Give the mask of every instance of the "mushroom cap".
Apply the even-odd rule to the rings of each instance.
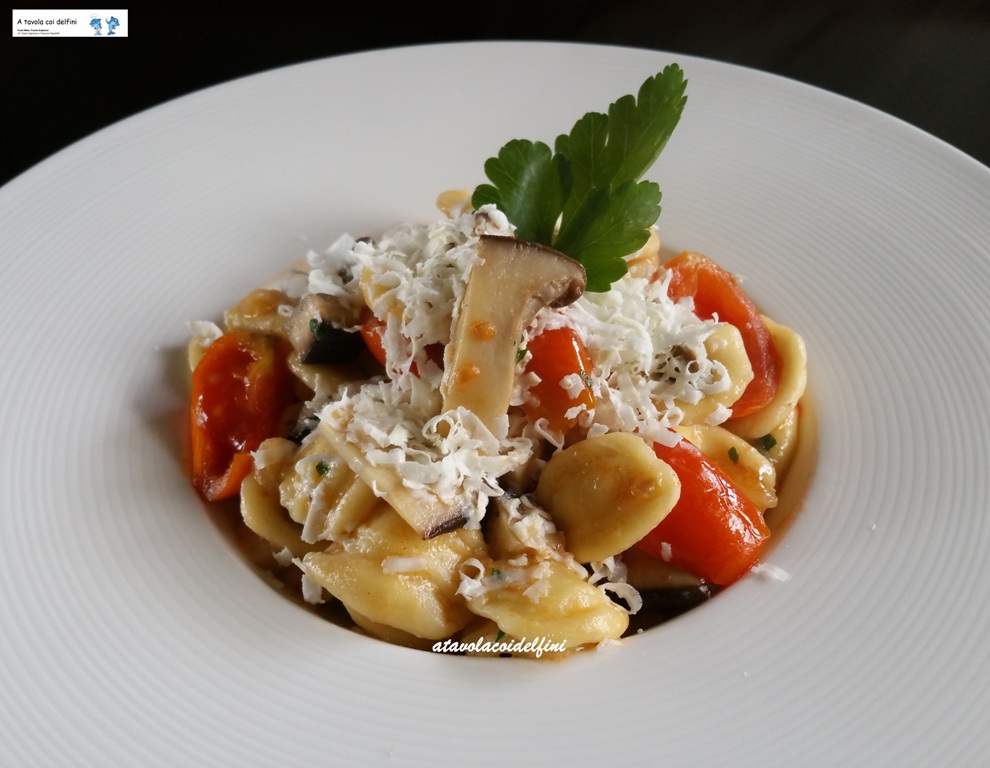
[[[522,333],[541,308],[562,307],[574,302],[583,294],[587,281],[585,268],[574,259],[547,246],[502,236],[483,235],[479,238],[478,251],[479,261],[472,267],[458,312],[452,340],[447,349],[445,371],[442,387],[445,412],[462,406],[470,410],[491,430],[495,431],[496,421],[507,413],[511,398]]]

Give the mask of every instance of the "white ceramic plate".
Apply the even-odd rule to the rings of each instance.
[[[712,62],[630,49],[538,44],[468,44],[365,53],[270,72],[190,95],[108,128],[51,158],[0,190],[2,372],[0,566],[4,603],[0,637],[0,763],[7,765],[617,765],[717,766],[976,765],[990,749],[990,557],[987,384],[990,356],[984,306],[990,291],[990,170],[929,136],[869,108],[789,81]],[[664,189],[662,232],[669,247],[702,250],[739,273],[764,309],[805,336],[821,423],[821,454],[805,508],[771,558],[793,577],[784,583],[749,578],[707,606],[617,648],[550,665],[457,658],[390,647],[318,620],[266,587],[235,553],[189,487],[180,461],[185,379],[181,362],[186,320],[213,316],[311,247],[324,247],[341,232],[369,233],[401,219],[431,218],[436,192],[481,182],[483,161],[511,137],[551,140],[587,110],[602,108],[675,59],[689,78],[687,112],[652,175]]]

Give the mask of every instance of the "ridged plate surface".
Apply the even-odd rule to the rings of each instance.
[[[225,84],[142,113],[73,145],[0,189],[0,350],[0,584],[0,765],[633,765],[771,767],[855,765],[973,766],[990,752],[990,527],[988,509],[990,339],[985,306],[990,290],[990,170],[918,130],[856,103],[759,72],[659,52],[568,45],[492,43],[398,49],[314,62]],[[765,311],[805,336],[820,425],[820,457],[804,508],[770,558],[791,580],[749,578],[709,605],[617,648],[549,665],[454,658],[386,646],[320,621],[276,594],[245,565],[191,491],[182,467],[185,321],[211,317],[312,247],[323,248],[341,232],[371,233],[401,219],[425,220],[439,191],[482,181],[482,162],[511,137],[551,140],[587,110],[600,109],[675,59],[690,79],[688,110],[652,175],[663,187],[662,234],[668,247],[701,250],[738,273]]]

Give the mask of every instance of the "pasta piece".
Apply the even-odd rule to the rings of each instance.
[[[389,643],[422,650],[429,650],[434,641],[429,639],[420,638],[408,632],[383,624],[375,622],[352,608],[347,608],[347,613],[354,622],[356,626],[371,636]]]
[[[301,362],[297,355],[288,355],[287,362],[292,373],[311,391],[317,393],[324,393],[328,396],[336,392],[344,385],[369,378],[369,373],[356,364],[331,365],[327,364],[306,364]]]
[[[649,238],[644,246],[637,252],[627,259],[628,274],[634,278],[644,278],[651,281],[660,269],[660,240],[656,226],[649,228]]]
[[[471,190],[463,189],[456,189],[442,192],[438,197],[436,202],[437,208],[452,220],[465,211],[471,210]]]
[[[358,477],[352,473],[352,477],[344,483],[331,508],[327,515],[324,525],[323,534],[321,538],[333,541],[339,541],[356,529],[360,523],[364,521],[377,503],[377,499],[371,487]]]
[[[201,321],[189,324],[192,333],[186,348],[188,366],[190,371],[194,371],[210,344],[223,333],[222,329],[214,323],[206,321]]]
[[[390,291],[388,286],[376,280],[376,274],[371,268],[365,267],[359,272],[359,286],[362,298],[366,306],[374,311],[377,317],[383,318],[387,315],[393,314],[401,317],[404,310],[403,304],[395,298],[386,306],[377,306]]]
[[[493,657],[501,654],[493,648],[500,642],[514,640],[501,630],[495,622],[488,619],[480,619],[468,625],[460,636],[460,642],[473,647],[473,650],[468,651],[468,655]],[[493,650],[483,650],[486,643]]]
[[[312,543],[321,539],[338,540],[351,531],[368,515],[377,502],[372,489],[354,473],[319,431],[310,434],[303,443],[290,466],[283,476],[279,486],[280,500],[292,519],[303,526],[302,539]]]
[[[505,497],[495,500],[493,518],[487,526],[485,534],[489,552],[494,558],[507,558],[525,554],[541,559],[564,556],[565,546],[563,534],[557,530],[548,513],[535,505],[527,497]]]
[[[557,527],[564,533],[567,550],[580,562],[602,561],[632,546],[656,526],[671,510],[679,498],[681,482],[671,468],[657,457],[643,439],[630,433],[616,432],[586,439],[554,454],[542,472],[535,494],[537,500],[549,513]]]
[[[569,651],[582,647],[620,638],[628,626],[628,614],[610,599],[602,589],[592,585],[573,569],[558,561],[544,561],[545,575],[538,591],[531,591],[532,586],[523,589],[508,579],[509,585],[499,589],[497,583],[468,597],[468,606],[472,612],[495,622],[500,630],[513,638],[530,641],[541,638],[551,643],[564,643]],[[513,566],[505,561],[495,561],[494,568],[498,574],[511,573]],[[499,581],[497,577],[486,581]]]
[[[706,425],[693,425],[675,430],[698,448],[722,470],[756,506],[762,512],[777,505],[776,486],[776,470],[774,464],[763,454],[746,441],[722,427]]]
[[[801,407],[800,402],[797,407],[793,408],[786,418],[768,433],[772,444],[765,452],[769,460],[774,464],[778,477],[784,477],[790,467],[798,447],[799,433],[799,412]]]
[[[703,423],[713,418],[718,418],[720,413],[729,408],[739,399],[753,378],[753,371],[739,330],[729,323],[722,323],[717,326],[704,343],[709,358],[718,362],[724,367],[728,384],[724,390],[708,394],[696,403],[675,402],[683,412],[682,424],[687,425]]]
[[[803,504],[817,458],[817,413],[807,391],[801,401],[783,423],[770,433],[770,438],[756,441],[757,446],[762,445],[770,460],[776,463],[778,482],[778,507],[767,513],[766,522],[777,535]]]
[[[731,420],[725,425],[734,433],[748,440],[754,440],[770,433],[788,417],[804,394],[807,378],[807,356],[803,339],[791,329],[764,317],[772,339],[781,359],[781,376],[775,396],[769,404],[759,411],[748,416]]]
[[[264,488],[253,475],[248,475],[241,484],[240,511],[245,524],[248,528],[270,544],[273,553],[288,549],[294,557],[300,557],[319,546],[301,540],[302,526],[289,518],[277,497],[265,492]]]
[[[260,288],[252,291],[239,302],[224,313],[224,322],[228,330],[245,330],[253,332],[285,336],[285,325],[286,315],[279,311],[279,306],[290,306],[295,303],[284,293],[276,289]]]
[[[471,617],[464,600],[457,592],[460,581],[460,564],[467,559],[484,554],[484,543],[479,530],[462,529],[424,540],[383,500],[379,500],[371,516],[345,541],[332,544],[324,552],[313,552],[302,558],[305,572],[347,607],[376,624],[394,628],[418,637],[437,640],[447,638],[464,627]]]

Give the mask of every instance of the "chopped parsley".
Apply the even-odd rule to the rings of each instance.
[[[728,449],[728,454],[729,458],[733,463],[737,463],[739,459],[739,455],[738,451],[734,445]]]
[[[757,448],[765,452],[769,452],[777,443],[776,438],[771,434],[767,434],[762,437],[754,441]]]
[[[327,331],[323,323],[318,319],[314,318],[309,321],[309,329],[314,338],[318,341],[322,341],[326,339],[328,335]]]
[[[316,464],[315,469],[318,475],[322,477],[326,475],[329,470],[329,466],[327,462],[322,460]]]
[[[518,238],[550,246],[580,261],[587,272],[587,291],[604,291],[627,272],[625,257],[642,247],[649,237],[648,228],[655,223],[660,213],[661,192],[656,182],[639,180],[655,162],[678,123],[686,101],[684,72],[674,63],[642,83],[637,96],[625,95],[610,105],[607,113],[589,112],[575,123],[570,133],[558,136],[553,149],[543,142],[519,139],[510,141],[483,166],[490,183],[478,185],[471,196],[474,207],[494,203],[515,226]]]

